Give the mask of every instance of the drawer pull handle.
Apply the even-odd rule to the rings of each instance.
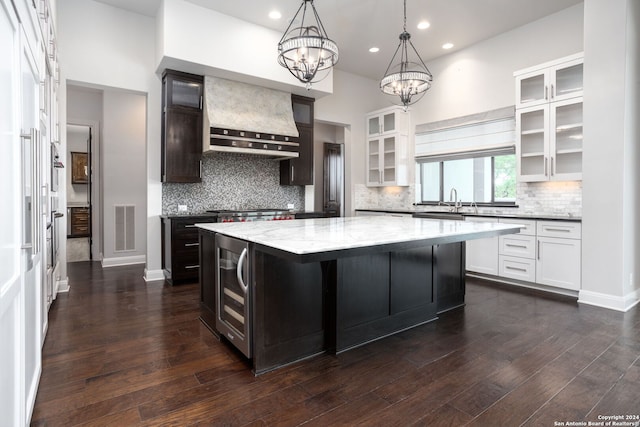
[[[561,228],[545,227],[545,230],[548,231],[566,232],[570,232],[571,230],[569,229]]]
[[[512,266],[505,266],[505,269],[510,270],[515,270],[525,272],[528,270],[524,268],[510,267]]]
[[[199,268],[199,265],[193,265],[189,266],[185,266],[184,268],[188,270],[189,269],[195,269]]]
[[[199,245],[199,243],[187,243],[183,245],[186,247],[200,246]]]
[[[527,246],[526,245],[512,244],[506,243],[506,246],[511,247],[525,248],[526,250]]]
[[[183,227],[188,228],[196,228],[196,225],[186,225]]]

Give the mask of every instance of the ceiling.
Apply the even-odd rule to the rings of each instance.
[[[407,0],[407,29],[412,35],[411,39],[425,63],[438,57],[474,44],[582,2],[582,0]],[[403,0],[316,0],[314,4],[329,36],[337,43],[340,52],[339,69],[377,80],[382,77],[397,46],[403,23]],[[192,3],[250,22],[282,32],[301,4],[300,0],[186,0]],[[101,2],[149,16],[155,16],[161,0],[96,0]],[[282,19],[275,21],[269,18],[268,13],[275,8],[282,13]],[[416,26],[420,20],[428,20],[432,26],[425,30],[418,30]],[[440,47],[447,42],[453,43],[454,47],[447,51]],[[380,48],[379,53],[371,54],[368,50],[372,45]]]

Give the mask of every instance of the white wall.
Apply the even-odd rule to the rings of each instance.
[[[160,155],[161,80],[155,71],[155,40],[156,26],[153,18],[129,12],[89,0],[66,0],[58,4],[58,36],[60,61],[66,81],[92,85],[102,88],[119,88],[146,94],[146,148],[147,198],[146,227],[147,267],[144,274],[147,280],[162,279],[160,260],[160,218],[161,210]]]
[[[514,71],[583,51],[583,5],[579,4],[554,14],[427,63],[434,77],[433,86],[420,101],[410,107],[411,119],[411,129],[420,124],[458,117],[515,105],[515,83],[513,75]],[[355,184],[359,184],[357,196],[358,207],[367,208],[371,203],[397,209],[409,209],[415,201],[415,186],[383,188],[365,188],[364,183],[364,147],[357,154],[362,159],[352,173]],[[408,182],[415,182],[415,165],[411,164]],[[410,151],[412,157],[414,142],[412,134],[409,141]]]
[[[366,113],[391,105],[388,97],[381,92],[378,85],[379,82],[337,70],[334,73],[334,94],[316,100],[315,107],[315,119],[318,121],[346,126],[344,139],[345,179],[345,216],[351,216],[354,212],[355,189],[356,185],[365,183],[365,143],[366,139],[365,124],[365,117]]]
[[[323,95],[332,93],[332,77],[331,73],[324,80],[313,84],[313,90],[317,95],[306,93],[305,85],[296,80],[289,72],[276,62],[277,46],[282,33],[225,15],[183,0],[164,0],[157,16],[157,38],[158,42],[156,52],[159,73],[166,68],[173,68],[189,72],[212,75],[297,93],[309,96]]]
[[[638,147],[638,126],[637,122],[638,100],[638,43],[637,0],[586,0],[585,6],[584,131],[583,178],[582,288],[579,301],[625,310],[638,301],[639,294],[632,292],[636,287],[631,276],[637,276],[637,256],[638,236],[635,223],[638,217]]]
[[[117,264],[117,258],[141,257],[143,261],[146,253],[146,171],[144,167],[146,134],[146,97],[143,95],[113,90],[104,92],[104,120],[102,154],[103,173],[101,178],[103,185],[103,211],[105,228],[104,239],[104,263]],[[134,205],[136,210],[135,223],[135,251],[115,252],[115,205]]]
[[[513,75],[514,71],[583,51],[583,5],[579,4],[542,19],[445,56],[427,64],[434,77],[433,86],[423,98],[411,108],[412,118],[415,124],[425,123],[477,113],[514,105],[515,101],[515,83]]]

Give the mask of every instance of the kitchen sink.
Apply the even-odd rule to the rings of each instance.
[[[464,220],[464,214],[455,212],[433,211],[426,211],[424,212],[417,212],[412,215],[416,218],[442,219],[449,220]]]

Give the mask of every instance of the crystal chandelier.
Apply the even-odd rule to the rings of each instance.
[[[284,67],[301,82],[306,84],[307,89],[311,88],[311,83],[324,79],[329,73],[330,68],[337,64],[339,55],[337,45],[329,38],[319,17],[312,0],[303,0],[298,10],[278,44],[278,63]],[[308,6],[311,6],[309,15],[314,15],[305,22]],[[296,20],[302,11],[301,21]],[[319,76],[318,71],[324,71]]]
[[[406,111],[409,105],[418,101],[431,86],[432,79],[432,75],[420,57],[417,51],[410,40],[411,36],[406,29],[406,0],[404,0],[404,22],[403,31],[399,37],[400,41],[394,54],[380,83],[380,87],[383,93],[391,95],[399,96],[401,104]],[[417,58],[414,62],[409,62],[409,46]],[[399,63],[393,65],[399,51],[400,53]]]

